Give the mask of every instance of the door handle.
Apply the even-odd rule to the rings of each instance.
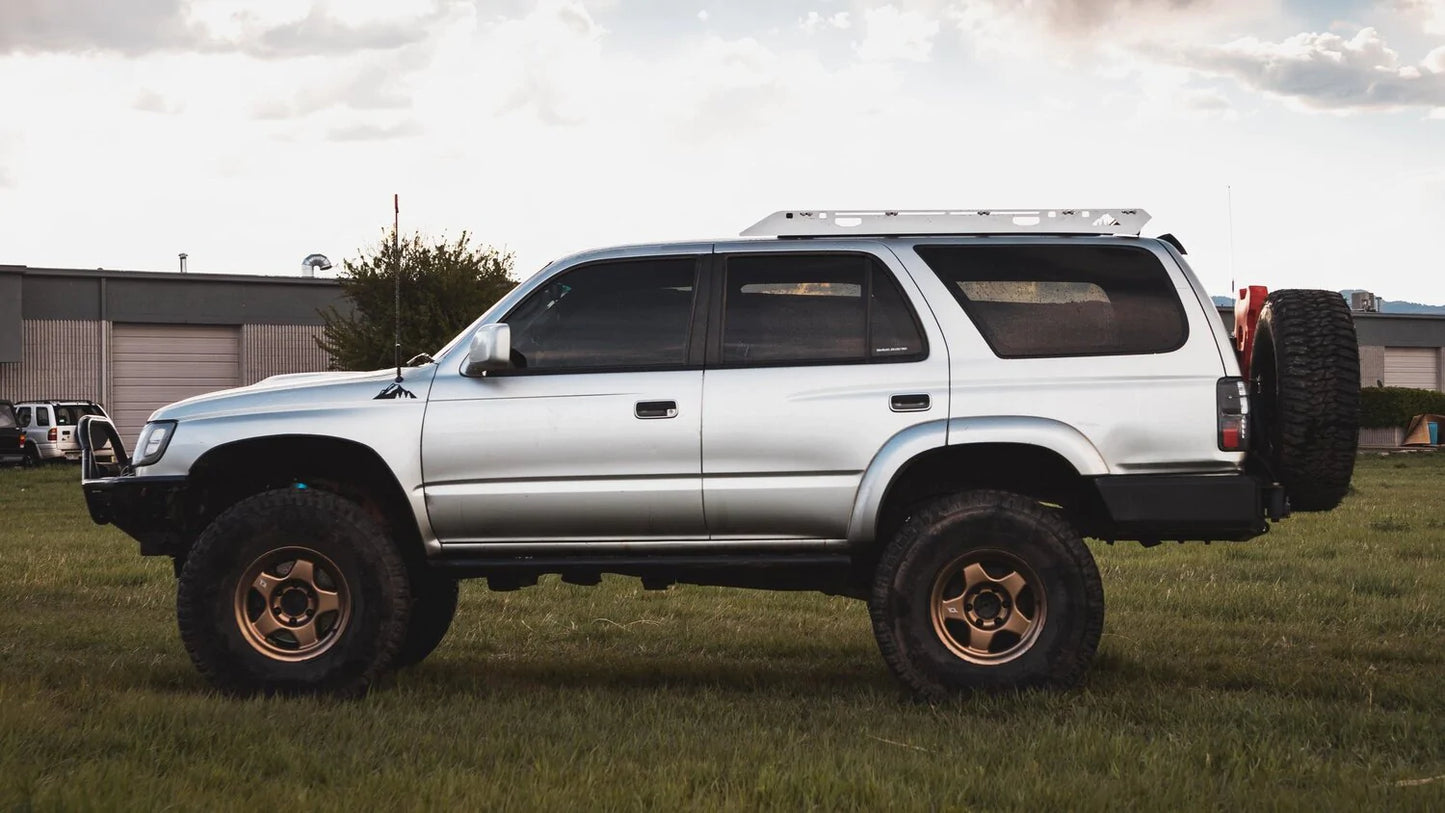
[[[635,416],[640,419],[663,419],[676,417],[678,413],[676,401],[668,400],[666,401],[649,401],[637,402],[635,406]]]
[[[926,411],[931,407],[931,398],[927,393],[920,394],[897,394],[892,396],[890,400],[890,407],[892,411],[901,412]]]

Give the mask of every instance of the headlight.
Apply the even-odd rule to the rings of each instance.
[[[152,465],[159,461],[163,455],[174,432],[176,425],[176,421],[157,421],[146,424],[138,440],[132,465],[136,467]]]

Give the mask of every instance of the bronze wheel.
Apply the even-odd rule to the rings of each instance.
[[[984,550],[960,557],[942,568],[935,579],[929,602],[933,628],[941,643],[957,656],[972,663],[987,665],[1007,662],[1024,654],[1033,645],[1045,623],[1046,599],[1041,582],[1024,562],[1012,554],[997,550]]]
[[[292,662],[314,658],[329,649],[344,631],[351,612],[350,592],[340,569],[329,559],[316,551],[299,547],[287,547],[265,553],[251,564],[237,584],[234,603],[237,624],[249,644],[259,653],[272,659]]]
[[[349,697],[362,694],[394,666],[408,627],[411,602],[405,563],[399,549],[370,514],[354,501],[314,489],[277,489],[241,499],[212,520],[187,555],[178,579],[177,618],[181,637],[196,667],[218,688],[230,694],[323,693]]]
[[[870,601],[870,613],[881,654],[893,673],[919,697],[937,701],[963,692],[1072,687],[1080,682],[1096,650],[1103,624],[1104,598],[1100,575],[1087,548],[1065,511],[1023,494],[977,489],[944,496],[917,507],[886,548],[878,563]]]

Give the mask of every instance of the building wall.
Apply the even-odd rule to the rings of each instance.
[[[0,397],[15,401],[45,398],[74,398],[104,401],[104,325],[98,321],[26,319],[22,324],[22,358],[20,362],[0,363]]]
[[[242,326],[241,351],[241,379],[243,384],[250,384],[273,375],[327,370],[329,361],[327,354],[316,345],[315,338],[321,335],[322,327],[312,325],[263,325],[249,324]]]
[[[1384,380],[1385,348],[1382,346],[1369,346],[1361,345],[1359,349],[1360,361],[1360,376],[1362,386],[1375,386]]]

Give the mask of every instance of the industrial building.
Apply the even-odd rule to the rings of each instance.
[[[149,414],[160,406],[195,394],[252,383],[270,375],[326,369],[328,360],[313,339],[321,333],[320,310],[331,305],[347,307],[336,280],[301,276],[290,277],[37,268],[0,265],[0,398],[16,401],[43,398],[83,398],[101,402],[115,419],[126,443],[133,443]],[[1383,313],[1372,311],[1373,295],[1352,296],[1360,348],[1362,384],[1440,390],[1445,379],[1445,316]],[[1399,430],[1364,430],[1360,441],[1367,446],[1399,443]],[[1226,326],[1232,326],[1232,308],[1219,309]]]
[[[16,401],[46,398],[90,399],[102,403],[115,420],[126,444],[133,444],[148,416],[160,406],[192,395],[252,383],[270,375],[326,369],[328,358],[313,340],[321,331],[320,309],[333,304],[346,307],[336,280],[319,278],[38,268],[0,265],[0,398]]]

